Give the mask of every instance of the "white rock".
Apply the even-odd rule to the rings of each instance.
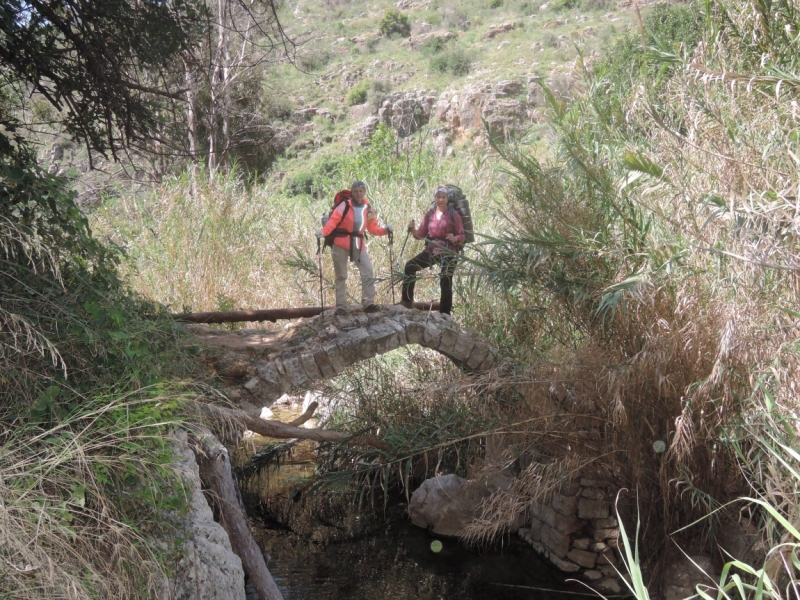
[[[273,411],[268,407],[263,407],[260,414],[260,418],[263,419],[268,420],[266,419],[270,419],[275,416],[274,415]]]

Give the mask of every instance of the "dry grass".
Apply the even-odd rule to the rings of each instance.
[[[125,265],[131,285],[143,295],[179,311],[229,310],[319,305],[319,274],[314,231],[320,228],[320,216],[329,210],[334,191],[326,201],[284,197],[256,184],[248,185],[234,172],[227,175],[199,176],[193,185],[190,175],[169,182],[149,196],[127,196],[110,203],[95,215],[94,229],[124,247],[130,260]],[[395,299],[400,302],[399,278],[404,262],[421,250],[421,243],[409,238],[403,256],[399,256],[406,235],[405,226],[412,218],[418,222],[430,203],[431,191],[443,181],[458,181],[470,198],[476,218],[476,231],[486,232],[494,228],[488,210],[494,177],[492,164],[476,160],[464,177],[465,164],[438,165],[412,181],[400,179],[388,181],[379,179],[381,164],[358,175],[367,181],[370,201],[377,209],[380,223],[393,223],[396,232],[392,254],[395,265]],[[392,303],[388,239],[372,237],[369,246],[378,286],[378,303]],[[327,306],[333,303],[333,270],[328,251],[324,253],[322,264]],[[351,303],[360,302],[360,285],[357,270],[351,269],[347,287]],[[433,296],[434,276],[418,285],[419,300]],[[347,187],[350,180],[344,178],[331,184],[331,190]],[[407,158],[404,152],[415,153],[419,148],[408,147],[396,158],[402,165]]]

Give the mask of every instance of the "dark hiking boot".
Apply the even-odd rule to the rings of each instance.
[[[374,304],[370,304],[364,308],[364,312],[367,313],[373,313],[377,312],[381,310],[380,306],[373,303]]]

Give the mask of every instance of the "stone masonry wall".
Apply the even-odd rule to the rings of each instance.
[[[530,526],[519,529],[518,534],[538,552],[550,560],[557,568],[566,573],[574,573],[599,592],[616,594],[622,590],[615,567],[619,562],[617,551],[618,522],[611,512],[613,493],[607,483],[582,477],[564,485],[546,503],[534,503],[529,510]]]

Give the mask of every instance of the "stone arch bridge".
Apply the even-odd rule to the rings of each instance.
[[[359,308],[351,307],[345,315],[337,316],[330,310],[319,316],[294,322],[273,330],[247,329],[232,332],[201,325],[188,325],[198,342],[213,351],[206,356],[213,368],[236,388],[241,386],[238,400],[243,409],[252,412],[269,405],[293,387],[331,379],[356,363],[410,344],[414,344],[435,350],[466,370],[481,371],[491,368],[498,360],[496,349],[483,341],[478,333],[461,327],[447,315],[393,305],[375,313],[367,314]]]

